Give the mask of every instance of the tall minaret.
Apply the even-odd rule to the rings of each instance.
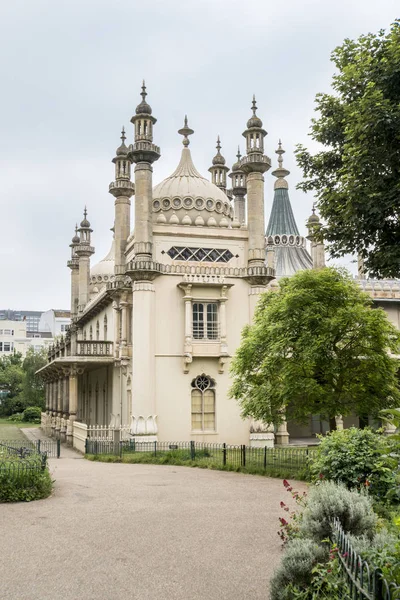
[[[71,269],[71,321],[73,322],[78,315],[79,293],[79,259],[76,253],[76,250],[80,243],[80,239],[78,235],[78,228],[76,224],[75,230],[75,234],[70,245],[71,251],[71,259],[67,262],[67,266]]]
[[[141,91],[142,101],[136,108],[136,113],[131,120],[135,129],[135,142],[129,149],[129,158],[136,163],[135,172],[135,224],[134,243],[135,261],[152,260],[153,256],[152,200],[152,163],[160,158],[160,148],[152,143],[153,139],[153,126],[157,121],[152,115],[152,109],[146,101],[146,88],[144,80]]]
[[[232,190],[234,197],[234,208],[235,216],[241,225],[245,224],[246,220],[245,206],[246,184],[246,176],[240,165],[241,156],[239,147],[238,146],[237,162],[232,167],[231,173],[228,175],[232,180]]]
[[[261,120],[256,114],[257,108],[254,95],[252,106],[253,116],[248,120],[246,129],[243,134],[246,139],[246,146],[247,156],[243,157],[240,162],[240,168],[247,174],[247,219],[249,236],[248,257],[248,266],[252,267],[265,266],[265,239],[264,234],[265,228],[264,205],[264,182],[263,173],[267,171],[271,165],[271,161],[264,153],[264,137],[268,134],[262,127],[263,124]]]
[[[325,267],[325,252],[324,243],[322,239],[318,239],[317,233],[321,227],[320,219],[316,214],[314,205],[313,207],[312,213],[307,222],[308,234],[307,239],[309,239],[311,243],[311,255],[314,269],[319,269]]]
[[[217,153],[212,160],[212,166],[208,170],[211,174],[211,181],[225,193],[226,193],[227,184],[227,180],[226,176],[229,169],[226,165],[226,159],[222,156],[220,151],[221,149],[220,137],[218,135],[216,149],[217,147]]]
[[[79,297],[78,312],[82,313],[89,299],[90,266],[90,257],[94,252],[94,247],[91,246],[91,234],[93,230],[90,227],[90,223],[87,219],[87,210],[85,206],[84,213],[84,218],[80,224],[80,228],[78,230],[80,234],[80,241],[75,251],[79,261]]]
[[[122,128],[121,137],[122,143],[116,151],[116,156],[111,160],[115,165],[115,181],[110,184],[109,191],[115,198],[114,237],[114,246],[115,252],[114,256],[115,264],[115,275],[118,276],[125,274],[125,251],[127,242],[130,232],[130,215],[131,197],[134,193],[135,187],[131,180],[131,166],[132,160],[128,155],[128,149],[125,143],[126,136],[124,128]]]

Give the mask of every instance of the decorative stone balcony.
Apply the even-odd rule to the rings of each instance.
[[[96,356],[101,357],[106,356],[113,356],[113,341],[93,341],[81,340],[77,342],[77,356],[91,357]]]

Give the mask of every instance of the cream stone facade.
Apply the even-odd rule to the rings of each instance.
[[[43,416],[43,426],[54,435],[81,449],[86,434],[102,436],[117,430],[139,441],[198,441],[262,446],[288,443],[289,437],[285,422],[276,431],[268,424],[242,419],[238,404],[227,395],[231,384],[229,372],[230,360],[240,343],[242,327],[251,322],[260,294],[277,284],[275,277],[322,264],[324,259],[323,245],[313,241],[315,223],[310,216],[309,229],[312,257],[308,252],[305,239],[298,232],[288,197],[286,176],[290,173],[282,167],[282,147],[277,148],[279,166],[273,173],[276,178],[274,206],[266,236],[264,218],[264,174],[272,164],[264,152],[265,131],[253,99],[252,114],[243,135],[246,141],[246,156],[238,158],[231,171],[232,189],[227,189],[227,168],[218,137],[216,154],[210,167],[211,181],[203,177],[195,168],[189,148],[189,136],[193,134],[186,118],[179,132],[183,137],[182,157],[173,174],[153,187],[153,165],[161,156],[160,148],[153,143],[155,120],[146,98],[146,87],[142,86],[142,100],[133,115],[134,141],[126,146],[124,129],[114,158],[115,178],[108,189],[115,200],[114,236],[108,256],[91,267],[92,231],[85,207],[84,217],[71,242],[71,327],[49,352],[49,362],[40,372],[46,383],[46,412]],[[134,196],[135,230],[131,233],[131,200]],[[301,434],[312,435],[312,421]]]

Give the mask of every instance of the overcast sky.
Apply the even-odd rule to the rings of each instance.
[[[284,165],[290,170],[289,183],[293,208],[301,233],[312,206],[313,198],[294,189],[301,177],[292,154],[296,143],[311,144],[308,134],[316,93],[328,91],[333,71],[329,54],[344,39],[388,27],[399,14],[399,0],[250,0],[15,0],[0,3],[0,161],[1,236],[0,241],[0,308],[41,310],[70,307],[70,270],[65,266],[70,254],[69,243],[86,204],[93,229],[94,265],[110,250],[114,200],[107,189],[114,177],[113,158],[123,123],[127,129],[128,142],[132,144],[133,128],[129,121],[138,102],[142,77],[146,79],[149,102],[158,121],[154,130],[154,142],[161,146],[162,157],[154,166],[154,185],[171,173],[177,165],[182,145],[177,132],[187,112],[190,126],[196,131],[190,145],[195,165],[205,177],[215,151],[216,135],[220,134],[228,166],[234,162],[237,145],[245,146],[242,134],[249,115],[252,96],[255,92],[260,115],[268,132],[264,149],[276,165],[275,149],[280,136],[286,152]],[[266,220],[271,209],[274,178],[268,172],[265,178]]]

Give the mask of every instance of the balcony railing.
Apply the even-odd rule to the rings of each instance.
[[[112,356],[112,341],[92,341],[82,340],[77,342],[77,352],[78,356],[96,356],[100,357],[103,356],[108,357]]]

